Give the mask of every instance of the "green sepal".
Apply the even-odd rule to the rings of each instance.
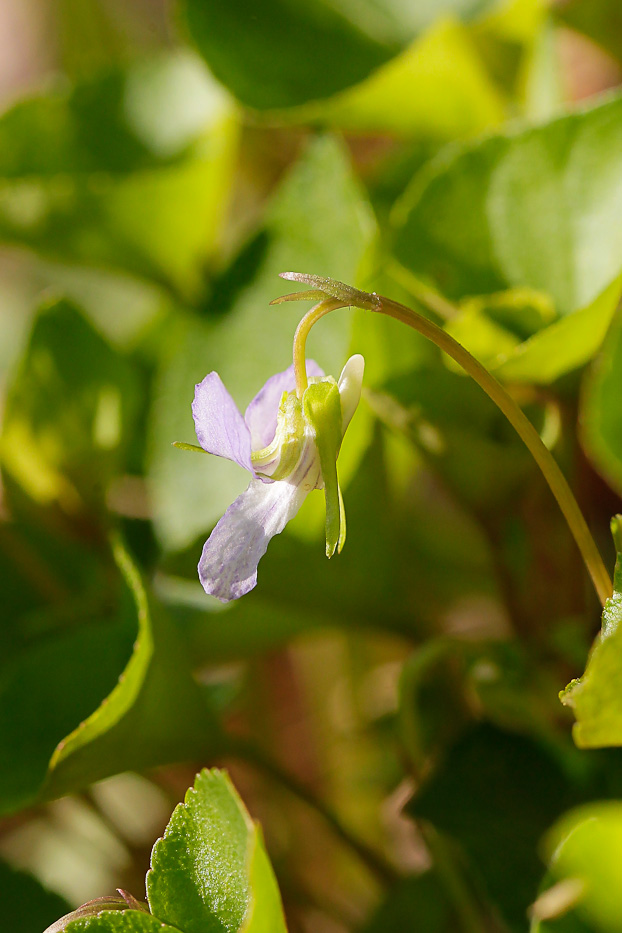
[[[326,501],[326,556],[331,558],[339,545],[339,551],[345,539],[345,520],[343,524],[343,535],[341,531],[342,522],[341,518],[343,506],[341,502],[336,463],[342,439],[342,415],[339,389],[334,381],[324,380],[307,386],[303,398],[303,408],[305,419],[313,428],[320,461]]]
[[[202,447],[195,445],[183,442],[172,442],[172,446],[182,450],[208,454],[208,451],[204,450]]]

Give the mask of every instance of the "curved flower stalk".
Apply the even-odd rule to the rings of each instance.
[[[309,289],[277,298],[271,304],[317,297],[323,299],[303,316],[295,334],[293,353],[298,391],[307,384],[304,373],[305,345],[309,330],[326,314],[341,307],[352,306],[386,315],[412,328],[435,344],[461,366],[486,393],[504,415],[528,448],[557,501],[577,544],[602,606],[612,594],[612,583],[604,563],[576,500],[560,468],[534,427],[512,397],[490,372],[447,332],[419,313],[387,297],[362,291],[330,278],[303,273],[281,272],[282,278],[306,285]],[[421,303],[433,307],[425,290],[418,296]]]
[[[341,549],[345,539],[345,519],[337,475],[336,462],[343,437],[360,399],[364,365],[363,356],[355,355],[348,360],[338,380],[324,374],[314,361],[306,361],[305,391],[297,393],[294,365],[270,378],[249,405],[243,418],[216,371],[211,372],[196,387],[192,409],[198,441],[204,451],[236,462],[252,475],[250,484],[227,510],[204,545],[198,567],[199,577],[206,592],[225,602],[241,597],[256,585],[258,564],[273,536],[280,533],[298,511],[309,492],[314,489],[324,489],[326,501],[326,551],[328,558]]]

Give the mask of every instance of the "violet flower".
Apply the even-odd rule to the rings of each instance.
[[[295,390],[294,367],[272,376],[250,403],[243,418],[216,371],[211,372],[196,387],[192,408],[197,436],[203,451],[235,461],[252,475],[249,486],[229,507],[204,545],[198,567],[199,577],[206,592],[225,602],[243,596],[256,585],[258,564],[273,536],[280,533],[298,511],[307,495],[313,489],[324,489],[327,509],[326,534],[326,552],[329,557],[342,547],[345,536],[345,517],[337,478],[336,461],[343,436],[359,402],[364,366],[363,356],[355,355],[348,360],[338,381],[330,376],[326,377],[316,363],[307,360],[309,383],[300,399]]]

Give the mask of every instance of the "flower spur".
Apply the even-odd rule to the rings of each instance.
[[[294,366],[271,377],[251,402],[243,417],[216,372],[211,372],[196,387],[192,408],[197,437],[204,451],[236,462],[252,475],[249,486],[229,507],[204,545],[198,567],[199,577],[206,592],[225,602],[241,597],[256,585],[258,564],[273,536],[280,533],[298,511],[309,492],[314,489],[324,489],[326,501],[326,552],[329,557],[342,547],[345,537],[345,519],[337,475],[336,461],[344,434],[359,402],[364,366],[363,356],[355,355],[348,360],[338,380],[326,375],[312,360],[306,363],[308,384],[300,396],[296,391]]]

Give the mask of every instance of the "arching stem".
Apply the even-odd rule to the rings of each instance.
[[[416,311],[386,297],[363,292],[330,280],[321,280],[317,277],[317,287],[322,289],[326,297],[303,317],[296,331],[293,351],[297,391],[300,396],[307,385],[305,366],[305,344],[310,328],[324,315],[340,307],[354,306],[384,314],[409,326],[437,345],[464,369],[486,393],[510,422],[533,456],[557,501],[577,544],[602,606],[612,593],[612,585],[609,575],[576,500],[560,468],[533,425],[507,391],[485,367],[448,333]],[[285,277],[316,285],[315,277],[289,274]]]
[[[297,394],[300,399],[308,385],[305,354],[306,340],[309,332],[315,323],[332,311],[347,306],[344,302],[334,298],[327,298],[313,307],[301,320],[295,333],[294,340],[293,360]]]

